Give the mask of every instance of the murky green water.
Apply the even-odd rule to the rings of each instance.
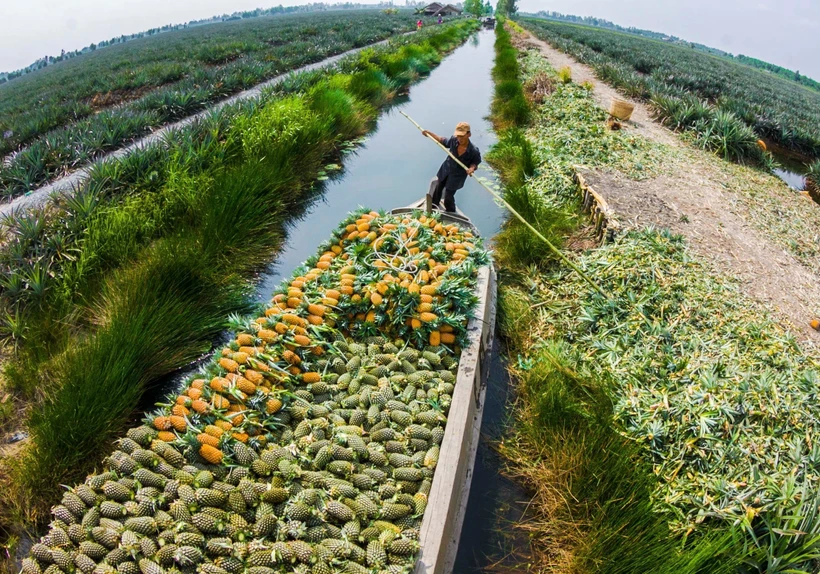
[[[775,159],[778,163],[779,167],[773,170],[774,174],[787,183],[793,189],[800,191],[805,189],[806,181],[805,176],[808,172],[808,168],[805,164],[783,154],[778,154],[775,150],[771,150]]]
[[[306,212],[303,218],[288,229],[287,245],[262,281],[258,292],[261,300],[267,300],[278,283],[314,252],[347,213],[361,206],[376,210],[407,206],[425,195],[432,177],[445,157],[444,152],[417,130],[399,111],[406,113],[427,129],[443,136],[450,135],[459,120],[471,123],[472,140],[484,154],[496,140],[490,124],[485,118],[488,114],[493,88],[490,73],[494,56],[493,48],[494,36],[493,31],[481,31],[447,57],[427,78],[411,87],[409,97],[381,116],[376,129],[356,152],[345,159],[343,175],[327,183],[324,193]],[[491,237],[498,231],[503,215],[489,194],[474,179],[469,179],[456,196],[457,204],[472,220],[484,237]],[[477,175],[487,175],[486,169],[479,169]]]

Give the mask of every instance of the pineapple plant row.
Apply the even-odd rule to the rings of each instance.
[[[479,240],[463,229],[422,214],[397,216],[361,211],[346,219],[322,250],[277,291],[269,307],[258,318],[234,321],[237,333],[213,361],[120,441],[100,472],[68,491],[54,509],[50,529],[23,562],[23,574],[245,574],[358,572],[385,573],[410,572],[419,546],[419,530],[437,464],[471,307],[477,269],[488,261]]]

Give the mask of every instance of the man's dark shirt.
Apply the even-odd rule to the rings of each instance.
[[[457,190],[463,187],[467,177],[466,170],[459,165],[448,155],[438,171],[437,176],[440,182],[446,178],[445,189]],[[481,156],[478,148],[472,142],[468,142],[467,150],[460,156],[458,154],[458,148],[459,144],[456,135],[449,138],[442,138],[441,143],[449,149],[451,153],[459,159],[462,163],[468,167],[480,165],[481,160]]]

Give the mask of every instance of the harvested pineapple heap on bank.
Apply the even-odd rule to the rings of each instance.
[[[461,348],[467,342],[466,321],[477,302],[474,291],[478,267],[488,263],[488,256],[472,233],[420,213],[399,216],[360,211],[352,215],[275,297],[265,316],[247,322],[246,329],[171,403],[129,432],[105,463],[105,472],[66,492],[47,533],[23,562],[23,573],[143,574],[186,573],[219,574],[408,572],[414,563],[421,523],[439,454]]]

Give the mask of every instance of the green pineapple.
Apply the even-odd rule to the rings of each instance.
[[[173,565],[175,552],[176,552],[178,547],[174,544],[166,544],[159,549],[153,558],[159,564],[164,567],[168,567]]]
[[[349,561],[345,564],[344,573],[347,574],[370,574],[370,571],[365,567],[353,561]]]
[[[431,442],[437,445],[441,445],[444,437],[444,429],[440,426],[432,429],[431,432],[432,437],[431,438]]]
[[[228,498],[227,502],[228,508],[232,511],[240,514],[246,512],[248,508],[245,497],[243,495],[239,490],[234,490],[228,494]]]
[[[230,556],[233,552],[232,541],[228,538],[216,538],[216,537],[208,540],[205,546],[205,551],[207,555],[212,557],[223,556]]]
[[[361,530],[361,525],[358,519],[354,519],[345,523],[342,528],[342,533],[345,539],[352,540],[357,540],[360,534]]]
[[[355,515],[351,508],[339,501],[329,501],[325,506],[325,514],[342,523],[355,519]]]
[[[371,433],[371,440],[375,442],[384,442],[391,441],[396,439],[398,433],[394,429],[387,427]]]
[[[142,516],[140,517],[133,517],[126,520],[124,524],[126,529],[136,532],[143,535],[147,535],[158,532],[156,521],[152,517],[146,516]]]
[[[45,544],[41,543],[36,543],[32,545],[30,551],[32,556],[41,562],[46,563],[51,563],[51,550]]]
[[[387,502],[382,505],[380,516],[385,520],[395,520],[411,514],[412,508],[406,505]]]
[[[157,545],[152,538],[146,537],[140,538],[139,544],[140,552],[145,556],[153,556],[159,549]]]
[[[321,525],[308,527],[305,533],[304,539],[308,542],[315,544],[326,538],[328,534],[327,530],[324,524]]]
[[[206,540],[204,536],[197,532],[180,532],[175,537],[174,542],[180,546],[191,546],[202,547],[206,544]]]
[[[78,519],[69,509],[62,505],[57,505],[51,508],[51,512],[55,519],[59,520],[68,525],[78,523]]]
[[[204,513],[198,513],[193,515],[192,516],[191,521],[194,526],[204,533],[209,534],[218,534],[224,530],[224,524],[212,516]]]
[[[339,476],[348,476],[356,471],[355,466],[350,462],[342,460],[334,460],[326,465],[327,470]]]
[[[118,482],[109,480],[104,483],[102,487],[102,490],[106,497],[117,502],[125,502],[134,498],[134,493],[124,485]]]
[[[421,470],[416,468],[402,467],[394,469],[393,478],[398,481],[403,481],[416,482],[420,481],[424,478]]]
[[[323,561],[318,561],[312,566],[311,570],[311,574],[333,574],[333,570],[327,562]]]
[[[198,547],[192,546],[179,546],[174,555],[174,560],[180,567],[193,566],[203,561],[203,553]]]
[[[96,561],[100,561],[105,557],[109,550],[109,549],[102,545],[92,541],[86,540],[79,543],[78,549],[80,553],[89,557]]]
[[[335,559],[344,559],[349,557],[351,551],[350,549],[350,545],[347,541],[334,538],[329,538],[321,541],[321,546],[329,550]]]
[[[278,520],[274,514],[267,514],[258,519],[254,527],[254,532],[257,537],[273,536],[276,531]]]
[[[74,559],[74,564],[78,570],[84,574],[91,574],[95,569],[97,565],[95,561],[91,558],[85,555],[81,554],[77,554]]]
[[[200,574],[229,574],[228,571],[220,567],[215,564],[205,562],[199,565],[198,570]]]
[[[129,561],[125,561],[117,564],[117,571],[121,574],[141,574],[141,570],[135,562]]]
[[[270,489],[265,491],[261,496],[262,500],[269,503],[274,504],[280,503],[286,501],[289,497],[288,490],[280,487],[271,487]]]
[[[138,561],[139,571],[143,574],[165,574],[164,569],[154,561],[144,558]]]
[[[144,486],[152,486],[158,488],[163,489],[168,479],[161,475],[151,471],[146,468],[139,468],[134,474],[134,479]],[[151,455],[156,456],[150,451],[144,451],[151,453]]]
[[[92,536],[96,542],[109,549],[112,549],[118,546],[120,542],[120,535],[116,530],[100,526],[94,528],[91,530]]]
[[[149,445],[153,439],[157,436],[157,431],[145,425],[129,429],[126,434],[127,437],[140,445],[145,446]]]
[[[217,507],[221,507],[226,505],[228,497],[225,493],[211,488],[196,488],[195,493],[196,500],[201,506]]]
[[[378,539],[378,537],[381,531],[377,527],[369,526],[362,530],[360,534],[359,539],[363,542],[367,542]]]
[[[32,558],[24,558],[21,565],[21,574],[42,574],[42,570],[40,566],[36,560]]]
[[[280,541],[281,542],[276,542],[272,545],[270,550],[271,558],[274,564],[283,564],[292,562],[295,558],[294,552],[288,544]]]
[[[99,507],[100,513],[102,517],[113,519],[123,518],[127,515],[127,511],[123,505],[109,500],[106,500],[101,503]]]
[[[295,559],[304,564],[309,564],[316,560],[315,559],[313,549],[310,544],[300,540],[295,540],[287,543],[287,544]]]

